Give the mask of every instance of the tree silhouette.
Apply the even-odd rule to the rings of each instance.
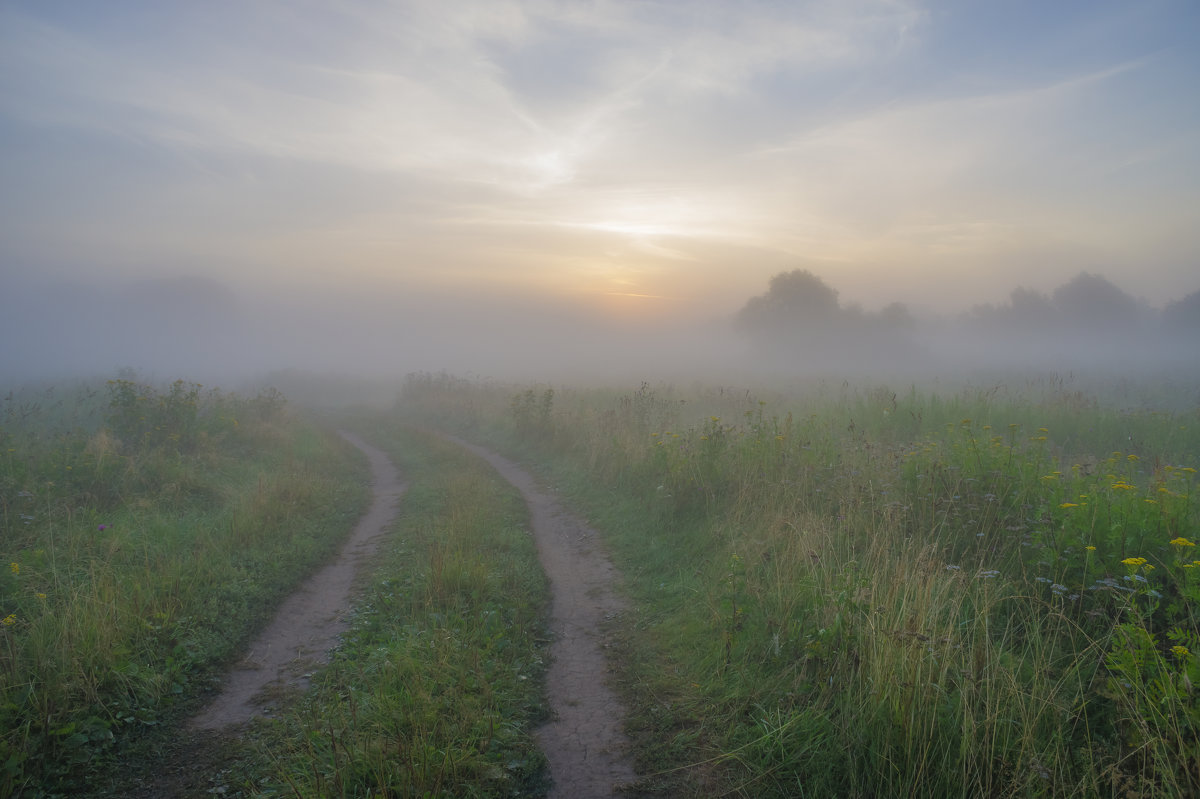
[[[1140,315],[1140,308],[1136,300],[1103,277],[1086,272],[1082,272],[1074,278],[1054,291],[1053,298],[1055,306],[1067,324],[1081,328],[1107,328],[1128,326],[1136,321]]]
[[[1178,331],[1185,330],[1200,331],[1200,289],[1165,306],[1162,313],[1163,322],[1168,329]]]
[[[839,312],[838,293],[813,273],[800,269],[772,276],[767,293],[750,299],[735,318],[738,327],[753,336],[787,335],[803,329],[827,323],[835,319]]]

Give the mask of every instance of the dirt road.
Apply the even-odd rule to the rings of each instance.
[[[377,550],[381,538],[396,516],[398,502],[405,488],[391,462],[383,452],[349,433],[341,432],[342,437],[366,454],[371,464],[374,498],[371,505],[335,558],[286,599],[272,621],[252,643],[243,659],[230,673],[220,693],[190,724],[196,730],[214,730],[245,723],[268,707],[270,693],[281,690],[289,693],[304,689],[308,683],[307,675],[318,665],[327,661],[329,651],[335,647],[339,635],[347,629],[351,590],[360,568]]]
[[[536,733],[549,762],[553,781],[550,799],[600,799],[619,795],[617,789],[636,780],[629,754],[629,742],[622,732],[623,708],[619,699],[607,685],[609,666],[602,627],[607,619],[625,609],[612,587],[618,574],[600,545],[599,536],[578,517],[567,511],[552,494],[539,487],[531,475],[514,462],[483,448],[458,439],[452,439],[490,463],[506,479],[521,491],[527,504],[542,566],[550,581],[552,594],[551,625],[553,639],[546,685],[553,719]]]
[[[607,799],[635,780],[627,740],[622,731],[624,708],[607,683],[609,667],[603,630],[604,622],[625,607],[612,588],[617,574],[600,545],[597,534],[542,487],[522,467],[490,451],[458,439],[452,440],[487,461],[522,493],[527,504],[540,559],[552,589],[551,626],[553,638],[546,686],[553,719],[537,731],[537,739],[548,759],[552,778],[551,799]],[[352,588],[360,567],[376,550],[383,533],[391,525],[405,487],[387,456],[352,434],[341,435],[368,456],[372,466],[374,502],[334,560],[306,582],[282,604],[275,618],[251,645],[245,658],[231,671],[220,694],[189,724],[193,756],[165,766],[154,781],[133,794],[150,799],[211,794],[212,765],[221,741],[236,739],[237,728],[270,708],[272,697],[304,690],[308,674],[325,661],[346,627]]]

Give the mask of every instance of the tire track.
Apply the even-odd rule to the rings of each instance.
[[[521,466],[491,451],[452,436],[446,437],[485,460],[521,492],[528,506],[540,561],[551,585],[551,659],[547,674],[547,691],[553,719],[535,732],[538,741],[548,760],[553,783],[549,795],[553,799],[600,799],[616,796],[622,787],[631,786],[636,778],[629,756],[630,743],[623,732],[624,707],[607,683],[609,667],[602,627],[605,620],[625,609],[623,601],[612,590],[618,574],[600,544],[598,534],[541,487]]]
[[[406,487],[386,454],[351,433],[339,431],[340,436],[367,455],[371,465],[373,500],[369,508],[334,559],[300,586],[284,600],[273,619],[251,644],[244,658],[230,671],[220,692],[188,725],[194,730],[217,730],[245,723],[264,712],[264,697],[271,689],[304,690],[308,684],[307,674],[316,666],[326,662],[339,637],[348,627],[347,613],[356,576],[366,561],[376,553],[381,539],[397,515],[397,504]]]

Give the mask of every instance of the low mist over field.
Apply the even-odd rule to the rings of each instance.
[[[620,379],[938,372],[993,368],[1195,370],[1200,359],[1200,107],[1190,99],[1200,78],[1200,13],[1193,2],[944,3],[884,0],[843,3],[564,3],[533,0],[451,3],[165,4],[128,0],[100,5],[14,1],[0,8],[0,381],[137,371],[149,378],[227,382],[287,370],[389,378],[429,369],[510,379]]]
[[[158,379],[247,380],[282,369],[391,380],[413,371],[445,371],[504,379],[595,380],[779,378],[793,376],[935,375],[952,372],[1021,369],[1146,372],[1200,368],[1200,290],[1160,309],[1140,302],[1100,276],[1083,273],[1048,294],[1018,287],[1008,297],[953,315],[917,315],[898,302],[873,311],[840,301],[837,291],[811,272],[797,270],[779,275],[732,314],[702,318],[613,318],[600,312],[499,294],[370,292],[346,286],[306,292],[293,286],[239,292],[210,278],[142,279],[87,286],[32,281],[5,297],[0,334],[9,343],[0,372],[14,379],[106,375],[127,368]]]

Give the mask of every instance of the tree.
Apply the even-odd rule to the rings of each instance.
[[[766,294],[750,299],[736,317],[737,326],[749,334],[769,336],[789,333],[833,321],[840,312],[837,292],[808,270],[794,270],[772,277]]]
[[[1162,313],[1163,320],[1168,329],[1173,331],[1200,330],[1200,289],[1165,306]]]
[[[1129,326],[1139,318],[1140,312],[1138,301],[1101,276],[1083,272],[1053,292],[1053,302],[1066,323],[1079,328],[1098,327],[1112,328]]]

